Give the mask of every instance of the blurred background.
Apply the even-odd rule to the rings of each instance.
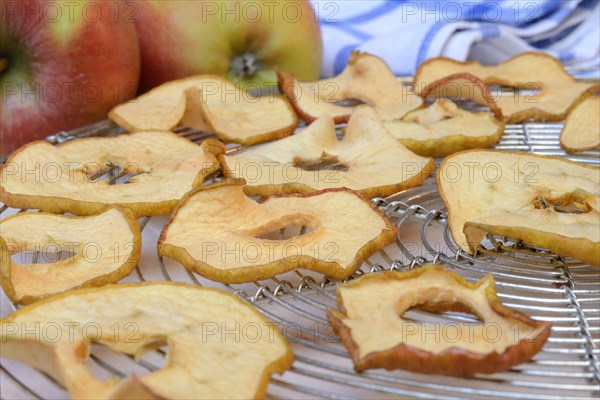
[[[546,51],[566,65],[589,69],[588,74],[597,75],[600,61],[600,2],[596,0],[411,1],[393,0],[245,0],[0,0],[0,155],[5,155],[28,142],[105,119],[110,109],[165,82],[199,74],[217,74],[250,89],[276,86],[276,70],[292,72],[299,81],[311,81],[340,74],[354,49],[371,53],[384,59],[395,74],[406,77],[414,74],[419,64],[431,57],[445,56],[458,60],[478,60],[486,64],[498,63],[526,51]]]
[[[545,51],[567,65],[588,66],[598,66],[600,62],[600,2],[596,0],[558,0],[448,1],[410,1],[392,0],[370,1],[344,1],[312,0],[313,6],[319,18],[323,35],[324,59],[321,71],[323,76],[330,76],[341,72],[352,50],[359,50],[375,54],[383,58],[397,75],[412,75],[420,63],[429,58],[443,56],[459,60],[478,60],[486,64],[494,64],[526,51]]]

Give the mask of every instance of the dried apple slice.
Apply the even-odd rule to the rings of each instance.
[[[271,197],[259,204],[244,194],[243,182],[227,182],[199,188],[185,196],[165,226],[158,242],[158,255],[170,257],[178,261],[189,270],[215,281],[227,283],[240,283],[266,279],[297,268],[311,269],[337,279],[343,279],[353,274],[360,266],[363,260],[393,241],[396,235],[396,229],[377,208],[360,195],[347,189],[330,189],[307,195],[296,194]],[[283,240],[264,239],[260,236],[282,228],[305,224],[310,232]]]
[[[46,373],[66,388],[74,399],[116,399],[133,398],[172,399],[263,398],[270,376],[274,373],[283,373],[293,363],[293,354],[289,345],[274,325],[249,304],[231,294],[220,290],[169,282],[151,282],[153,283],[108,285],[98,288],[74,290],[23,308],[0,321],[2,348],[2,356],[23,362]],[[165,367],[138,378],[133,376],[121,381],[115,376],[103,381],[93,376],[86,363],[91,342],[104,345],[116,352],[138,357],[163,345],[169,344],[169,352]],[[45,332],[37,335],[30,332]]]
[[[401,118],[407,113],[422,106],[422,99],[406,87],[397,79],[383,60],[373,55],[354,51],[351,56],[345,69],[337,77],[311,82],[298,82],[290,72],[278,72],[278,85],[281,92],[285,94],[303,120],[311,122],[323,115],[328,115],[334,118],[335,123],[348,122],[353,108],[339,105],[335,103],[346,100],[359,100],[373,106],[381,120],[392,120]]]
[[[291,135],[296,128],[298,123],[296,115],[290,104],[281,96],[272,96],[255,97],[239,88],[231,82],[223,80],[218,85],[212,88],[206,85],[190,87],[186,91],[187,108],[181,123],[186,126],[215,133],[218,138],[226,142],[232,142],[247,145],[278,139]]]
[[[353,281],[338,286],[337,291],[338,310],[328,309],[327,314],[329,321],[349,352],[357,371],[375,368],[395,369],[399,368],[420,373],[470,377],[478,373],[491,373],[509,370],[511,366],[528,361],[541,349],[549,336],[551,327],[549,323],[535,321],[525,314],[503,306],[496,294],[493,277],[489,274],[476,283],[470,283],[460,276],[439,265],[430,265],[408,272],[385,272],[363,276]],[[402,318],[403,313],[414,307],[433,312],[453,310],[474,313],[482,323],[472,324],[452,322],[442,324],[420,323]]]
[[[130,274],[140,257],[141,245],[141,235],[136,221],[130,210],[113,208],[95,216],[77,217],[35,212],[17,214],[0,221],[0,237],[4,244],[0,269],[4,291],[14,303],[28,304],[61,292],[80,287],[100,286],[109,283],[113,283]],[[11,255],[27,251],[39,251],[43,254],[36,264],[16,263],[11,259]],[[58,251],[64,251],[74,253],[67,259],[58,261]]]
[[[186,108],[186,102],[184,91],[189,87],[202,85],[206,83],[216,86],[220,84],[221,78],[210,75],[201,75],[165,83],[136,98],[115,107],[110,111],[109,116],[113,121],[130,132],[157,130],[169,131],[179,125]]]
[[[157,215],[169,212],[178,202],[183,194],[202,183],[205,177],[219,170],[219,163],[206,145],[199,146],[175,134],[166,132],[139,132],[112,137],[98,137],[72,140],[56,147],[45,141],[33,142],[24,146],[11,155],[0,171],[0,200],[11,207],[33,209],[56,213],[68,212],[79,215],[97,214],[105,209],[107,205],[118,205],[132,209],[136,216]],[[116,166],[120,167],[122,175],[128,174],[128,183],[111,185],[108,180],[97,179],[103,170]]]
[[[596,266],[600,266],[600,169],[556,157],[486,150],[473,150],[454,154],[446,158],[437,172],[438,189],[448,210],[449,227],[455,242],[464,251],[472,254],[488,232],[520,240],[530,245],[549,249],[557,254],[576,258]]]
[[[495,118],[491,112],[470,112],[460,109],[450,100],[440,99],[427,108],[411,111],[402,120],[384,121],[385,128],[404,145],[412,151],[422,156],[441,157],[463,150],[475,148],[485,148],[491,146],[499,141],[504,131],[504,122]]]
[[[372,108],[364,105],[354,109],[342,140],[337,140],[333,119],[327,115],[319,118],[299,134],[274,142],[244,150],[222,158],[224,172],[226,176],[245,179],[247,184],[245,190],[247,194],[266,196],[285,193],[307,193],[323,189],[345,187],[358,191],[366,197],[386,196],[420,184],[433,172],[435,167],[433,159],[418,156],[407,149],[388,133]]]
[[[235,84],[221,77],[210,75],[201,75],[168,82],[135,99],[117,106],[109,113],[109,117],[119,125],[131,132],[150,130],[170,130],[179,125],[215,133],[221,140],[246,145],[277,139],[290,135],[297,126],[297,117],[292,107],[283,97],[277,96],[256,97],[241,89]]]
[[[583,101],[576,105],[566,118],[564,126],[560,136],[560,143],[562,148],[571,153],[579,152],[589,150],[600,149],[600,97],[596,96],[592,96],[583,100]]]
[[[558,60],[546,54],[540,53],[523,53],[495,66],[484,66],[477,62],[459,62],[446,58],[433,58],[421,64],[414,77],[413,89],[424,97],[430,96],[439,97],[465,97],[484,105],[487,104],[478,95],[478,90],[464,90],[464,74],[470,74],[489,84],[495,84],[534,92],[524,93],[504,94],[496,98],[496,103],[501,110],[506,122],[513,123],[522,122],[531,118],[538,120],[561,120],[565,118],[570,108],[580,98],[597,89],[599,84],[578,82],[566,71]],[[440,85],[430,85],[443,79],[447,82]],[[448,78],[451,74],[455,78]]]

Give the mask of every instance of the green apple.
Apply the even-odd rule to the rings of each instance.
[[[276,69],[293,72],[299,80],[316,80],[319,76],[322,54],[321,36],[318,21],[308,1],[269,0],[259,1],[211,1],[207,0],[187,1],[140,0],[136,2],[138,9],[135,16],[142,58],[141,90],[147,90],[167,81],[198,74],[216,74],[242,84],[254,84],[258,86],[270,86],[276,83]]]

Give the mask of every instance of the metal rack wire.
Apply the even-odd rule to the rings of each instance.
[[[319,273],[301,270],[287,273],[268,280],[239,285],[221,285],[189,272],[174,261],[150,255],[145,257],[125,281],[170,280],[217,287],[230,291],[251,303],[277,324],[292,343],[297,358],[291,370],[272,379],[268,391],[268,398],[388,398],[407,397],[444,399],[461,397],[470,398],[494,397],[517,398],[597,398],[600,393],[600,270],[502,237],[488,236],[477,253],[472,256],[461,252],[454,243],[448,229],[444,206],[436,190],[435,183],[431,177],[423,185],[386,198],[377,198],[372,200],[399,228],[397,241],[368,259],[351,279],[361,275],[386,270],[410,270],[430,262],[446,264],[468,279],[475,280],[491,272],[494,276],[500,297],[507,306],[529,313],[533,318],[553,322],[552,334],[542,351],[530,362],[517,366],[506,372],[466,379],[416,374],[403,371],[372,370],[359,374],[354,371],[347,353],[327,323],[324,310],[335,305],[335,283]],[[494,147],[498,149],[564,156],[576,161],[600,166],[600,151],[567,156],[560,148],[558,140],[562,123],[527,123],[520,125],[507,125],[503,139]],[[26,366],[2,358],[0,362],[0,381],[2,399],[23,398],[67,398],[68,394],[47,376]],[[100,346],[94,346],[89,364],[98,377],[141,375],[162,367],[168,349],[162,348],[148,354],[136,362],[129,357],[115,354]],[[75,131],[55,135],[49,140],[58,143],[83,135],[116,135],[122,131],[107,120]],[[434,315],[419,311],[410,311],[405,316],[418,321],[476,321],[472,316],[450,312]],[[165,217],[139,219],[145,246],[153,246],[165,221]],[[182,128],[177,133],[196,142],[205,139],[209,134]],[[127,179],[110,167],[105,172],[105,178],[113,181]],[[298,230],[281,229],[279,239],[303,233],[303,227]],[[2,217],[17,211],[1,207]]]

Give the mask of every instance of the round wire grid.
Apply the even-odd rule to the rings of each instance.
[[[597,398],[600,394],[600,270],[503,237],[488,236],[474,256],[461,252],[452,240],[447,224],[444,204],[440,198],[433,178],[429,178],[423,185],[386,198],[371,200],[400,228],[396,242],[370,257],[350,279],[366,274],[387,270],[410,270],[431,262],[444,264],[469,280],[477,280],[489,273],[493,274],[500,299],[508,306],[528,313],[535,319],[553,323],[552,333],[545,346],[530,362],[519,365],[506,372],[466,379],[418,374],[401,371],[371,370],[357,374],[346,350],[333,333],[325,317],[326,307],[335,307],[335,282],[318,273],[304,270],[292,271],[267,280],[247,284],[225,285],[213,282],[187,270],[173,260],[156,257],[156,241],[168,216],[138,219],[143,235],[143,252],[138,267],[123,282],[166,280],[216,287],[232,292],[252,304],[278,325],[293,347],[296,359],[291,369],[281,376],[272,376],[267,398],[395,398],[400,397],[433,398],[480,398],[485,397],[528,398]],[[521,125],[507,125],[503,138],[495,147],[500,149],[562,156],[577,161],[600,166],[600,152],[586,152],[575,156],[565,154],[560,148],[558,140],[562,123],[528,123]],[[49,377],[36,370],[8,359],[0,359],[1,398],[65,399],[69,395]],[[102,379],[114,375],[122,378],[134,373],[140,376],[163,367],[168,349],[164,347],[145,355],[137,362],[128,356],[116,354],[104,347],[94,345],[88,365]],[[77,130],[52,136],[49,140],[58,144],[74,137],[120,134],[121,130],[106,120]],[[433,314],[411,309],[404,317],[423,322],[477,322],[473,316],[452,312]],[[197,143],[210,136],[205,133],[182,128],[176,132]],[[114,184],[129,179],[113,167],[108,167],[104,177]],[[304,233],[306,226],[280,230],[273,239],[281,239]],[[2,292],[3,317],[16,309]],[[25,211],[1,207],[2,219],[12,213]]]

